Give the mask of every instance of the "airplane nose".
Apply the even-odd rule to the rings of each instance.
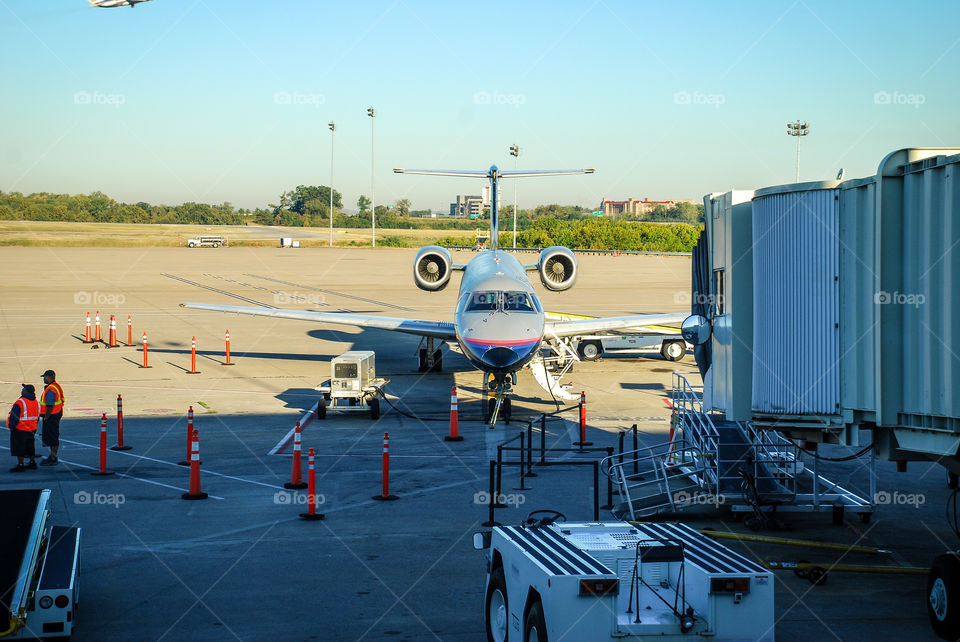
[[[518,356],[517,352],[510,348],[504,347],[492,347],[482,355],[482,359],[493,367],[500,368],[506,367],[514,363],[518,360]]]

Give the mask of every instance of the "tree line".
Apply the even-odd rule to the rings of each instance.
[[[223,225],[279,225],[293,227],[329,226],[331,191],[329,186],[300,186],[282,193],[277,203],[252,210],[234,207],[229,201],[218,205],[189,202],[174,206],[118,202],[101,192],[73,195],[69,194],[0,192],[0,220]],[[563,245],[574,248],[664,251],[689,251],[696,242],[703,216],[703,206],[690,203],[678,203],[672,207],[659,206],[645,216],[594,217],[588,208],[549,204],[517,211],[518,244],[524,247]],[[386,229],[433,229],[438,230],[487,228],[487,221],[430,217],[429,211],[412,211],[409,199],[400,199],[394,205],[376,205],[377,226]],[[344,228],[362,228],[371,226],[371,201],[362,194],[358,200],[358,214],[343,213],[342,193],[332,190],[334,226]],[[512,243],[513,205],[501,209],[502,243]],[[440,239],[444,244],[455,245],[462,243],[460,239]]]
[[[0,192],[0,220],[58,221],[116,223],[231,225],[244,225],[250,212],[242,209],[237,210],[228,202],[218,205],[189,202],[174,206],[156,205],[140,202],[134,204],[120,203],[101,192],[97,191],[87,195],[76,195],[41,193],[26,195],[16,192]]]

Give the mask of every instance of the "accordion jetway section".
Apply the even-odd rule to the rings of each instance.
[[[870,430],[870,442],[860,453],[899,462],[934,461],[948,468],[951,489],[960,483],[960,350],[953,346],[960,333],[960,307],[954,294],[960,284],[960,148],[909,148],[891,152],[880,163],[876,175],[860,179],[784,185],[757,190],[747,200],[742,192],[706,195],[706,228],[693,257],[694,316],[683,325],[701,340],[712,326],[712,337],[695,351],[704,382],[703,409],[758,434],[775,434],[805,441],[859,446],[861,431]],[[960,550],[937,556],[928,577],[927,610],[935,632],[946,640],[960,637]],[[745,220],[750,222],[749,239],[743,229]],[[858,509],[865,517],[873,504]]]
[[[708,295],[711,304],[705,308],[712,323],[711,358],[700,366],[705,372],[705,406],[733,421],[749,421],[759,428],[772,428],[806,441],[858,445],[859,429],[873,429],[876,454],[894,460],[941,459],[954,472],[960,472],[960,352],[952,347],[952,338],[960,336],[960,311],[953,296],[960,274],[960,149],[902,149],[885,156],[875,176],[855,180],[804,183],[705,196],[708,281],[693,286]]]

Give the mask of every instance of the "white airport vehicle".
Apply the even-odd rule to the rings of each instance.
[[[187,241],[187,246],[191,248],[196,247],[211,247],[218,248],[222,245],[226,245],[226,240],[221,236],[197,236],[199,237],[192,238]]]
[[[556,511],[535,511],[522,526],[501,526],[475,536],[475,548],[489,548],[487,587],[485,591],[485,620],[488,641],[545,642],[549,640],[656,640],[675,641],[694,639],[772,641],[774,637],[774,573],[681,523],[633,523],[622,522],[566,523]]]
[[[323,395],[317,410],[318,419],[324,419],[328,409],[348,412],[369,411],[372,420],[380,417],[380,402],[379,398],[389,379],[376,377],[375,368],[375,351],[349,351],[331,360],[331,379],[314,388]]]
[[[576,338],[570,342],[583,361],[594,361],[606,354],[613,356],[619,354],[659,354],[668,361],[678,361],[683,358],[692,346],[679,337],[679,330],[675,333],[644,334],[602,335],[589,335]]]
[[[4,515],[4,524],[0,531],[3,555],[0,565],[0,601],[2,605],[0,616],[0,638],[8,639],[69,638],[75,625],[78,607],[80,559],[80,528],[51,526],[50,499],[52,490],[44,489],[0,490],[0,514]]]
[[[605,354],[652,354],[659,353],[665,359],[671,361],[680,361],[693,346],[682,338],[680,328],[660,325],[653,325],[641,327],[628,328],[597,334],[587,334],[569,337],[569,345],[583,361],[595,361]],[[592,320],[596,317],[547,312],[545,316],[548,321],[561,321]]]

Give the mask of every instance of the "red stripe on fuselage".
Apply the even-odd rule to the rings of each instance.
[[[533,345],[540,342],[541,339],[504,340],[482,340],[461,338],[462,341],[470,345],[481,346],[504,347],[525,347]]]

